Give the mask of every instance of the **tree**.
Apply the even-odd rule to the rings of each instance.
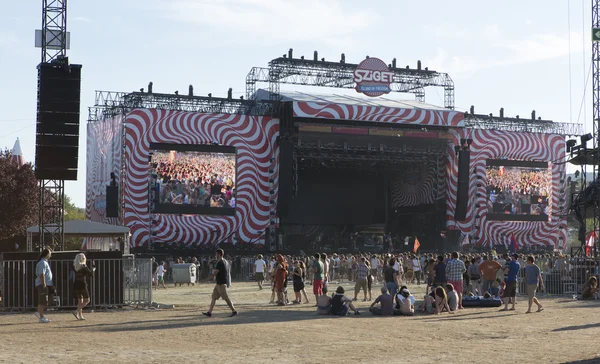
[[[86,220],[85,209],[76,207],[68,196],[65,195],[65,213],[64,217],[65,221],[78,220]],[[82,245],[83,238],[75,237],[65,237],[64,244],[64,250],[80,250]]]
[[[29,163],[19,167],[9,151],[0,152],[0,240],[14,239],[15,237],[24,236],[27,228],[38,223],[39,199],[39,189],[32,165]]]

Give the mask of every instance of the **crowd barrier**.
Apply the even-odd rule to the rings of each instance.
[[[152,301],[152,264],[150,259],[135,259],[131,256],[122,257],[120,253],[108,252],[89,252],[88,257],[88,267],[94,268],[92,277],[88,278],[88,287],[90,295],[90,308],[104,308],[119,307],[125,305],[150,305]],[[35,288],[35,271],[37,263],[37,255],[32,253],[21,253],[19,254],[3,254],[0,258],[0,289],[3,297],[0,307],[9,310],[33,309],[37,307],[38,299]],[[79,252],[55,252],[53,256],[49,261],[53,276],[53,284],[56,290],[55,295],[50,297],[48,306],[59,308],[73,308],[77,306],[77,301],[74,296],[73,287],[74,274],[73,267],[73,258]]]
[[[132,256],[123,257],[124,286],[123,284],[123,303],[128,305],[145,306],[150,306],[152,302],[152,261],[150,258],[144,259],[137,259]]]
[[[251,258],[242,258],[241,261],[241,275],[240,279],[246,280],[250,280],[253,276],[254,270],[254,264],[256,260],[256,256]]]

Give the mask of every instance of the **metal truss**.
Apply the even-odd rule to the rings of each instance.
[[[487,115],[470,114],[465,113],[465,127],[475,129],[497,130],[519,132],[527,132],[566,135],[579,135],[583,134],[583,124],[566,123],[556,122],[545,120],[537,120],[516,118],[504,117],[498,117]]]
[[[260,82],[268,82],[271,95],[271,101],[279,101],[279,90],[282,83],[288,84],[316,86],[338,88],[356,88],[353,74],[358,65],[341,62],[330,62],[314,60],[296,59],[290,57],[277,58],[270,61],[268,68],[255,67],[251,69],[246,78],[246,97],[252,100],[256,91],[256,84]],[[408,93],[415,94],[417,101],[425,102],[425,87],[444,87],[444,106],[449,109],[454,109],[454,83],[448,74],[424,69],[397,68],[394,61],[389,70],[395,73],[390,87],[393,92]]]
[[[42,30],[41,28],[42,43],[41,62],[44,63],[50,62],[60,57],[66,56],[67,38],[67,0],[43,0],[42,19]]]
[[[272,111],[269,105],[269,101],[263,101],[259,102],[252,100],[222,98],[202,96],[195,96],[172,94],[166,94],[142,92],[133,92],[129,93],[106,91],[96,91],[95,101],[95,105],[89,109],[89,121],[94,122],[106,117],[119,113],[126,113],[137,108],[146,108],[211,113],[224,114],[269,115]]]
[[[64,207],[65,203],[64,184],[64,180],[42,180],[40,183],[40,204],[39,225],[40,243],[38,248],[41,250],[45,247],[49,247],[55,250],[64,250]]]
[[[384,162],[388,164],[400,164],[408,162],[429,162],[433,165],[437,162],[439,157],[447,154],[447,148],[440,146],[439,148],[435,147],[421,148],[412,148],[383,146],[383,149],[377,148],[371,148],[367,146],[321,145],[318,143],[303,143],[299,146],[295,147],[295,154],[297,159],[309,159],[335,161],[354,161],[375,162],[379,163]]]
[[[65,203],[64,180],[39,180],[40,189],[39,228],[39,250],[47,246],[56,249],[64,250],[64,207]],[[66,62],[67,38],[67,0],[43,0],[42,4],[41,55],[41,63],[60,62]],[[39,76],[38,72],[38,109],[39,107]],[[34,248],[28,245],[28,249]]]
[[[596,151],[600,146],[600,129],[599,125],[600,121],[600,41],[592,41],[592,61],[593,75],[592,77],[593,85],[593,147]],[[593,209],[592,216],[586,216],[584,211],[582,228],[587,231],[587,218],[593,218],[593,225],[592,232],[596,232],[600,227],[600,201],[593,201],[592,205]],[[600,0],[592,0],[592,27],[594,30],[600,28]],[[592,171],[592,182],[598,181],[600,161],[600,153],[595,153],[595,160],[591,167]],[[580,241],[583,249],[586,243],[587,233],[582,237],[580,233]],[[598,251],[600,239],[596,239],[593,254],[596,255]],[[581,191],[585,191],[585,187],[582,182],[581,187]],[[581,171],[585,173],[585,168]],[[585,174],[581,177],[584,178]]]

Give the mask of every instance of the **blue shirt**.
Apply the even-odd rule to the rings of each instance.
[[[517,276],[521,268],[519,262],[513,260],[509,262],[508,267],[507,282],[516,282],[517,280]]]
[[[535,265],[526,265],[524,269],[525,269],[526,279],[526,284],[531,285],[538,285],[539,283],[538,277],[540,273],[540,270],[538,266],[534,264]]]
[[[52,277],[52,273],[49,265],[47,259],[43,258],[37,263],[36,268],[36,273],[35,286],[41,286],[40,276],[43,274],[45,279],[46,286],[53,286]]]

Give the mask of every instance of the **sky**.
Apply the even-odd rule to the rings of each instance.
[[[415,66],[420,59],[424,67],[449,74],[455,82],[456,105],[458,110],[467,110],[473,104],[477,114],[497,113],[504,107],[506,116],[529,116],[533,110],[544,119],[585,124],[586,131],[592,132],[591,64],[591,0],[502,1],[492,2],[466,0],[454,1],[310,0],[106,0],[101,1],[69,1],[67,26],[71,36],[70,63],[82,64],[81,121],[78,182],[66,182],[66,193],[78,207],[85,207],[86,127],[89,107],[93,106],[95,91],[136,91],[153,81],[155,92],[171,93],[178,90],[185,94],[189,85],[193,85],[195,94],[225,96],[231,86],[235,97],[244,95],[246,74],[254,66],[267,66],[268,61],[294,49],[294,55],[311,57],[314,50],[327,60],[338,61],[344,52],[348,63],[359,63],[368,55],[389,62],[396,57],[398,65]],[[41,28],[41,1],[0,0],[2,19],[0,26],[0,148],[11,148],[18,136],[27,161],[34,161],[37,78],[36,67],[41,58],[40,49],[34,47],[34,31]],[[283,85],[281,89],[323,93],[354,93],[354,91]],[[430,89],[426,95],[426,103],[443,105],[443,89]],[[386,97],[411,98],[405,95],[389,95]]]

